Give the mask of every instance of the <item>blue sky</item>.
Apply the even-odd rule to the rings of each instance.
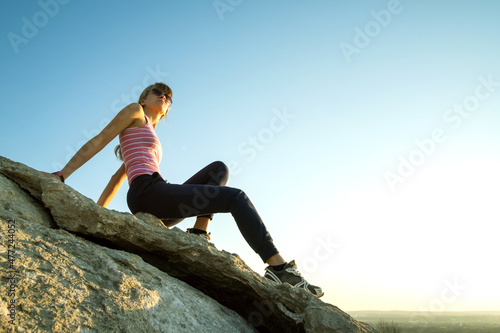
[[[232,174],[227,185],[244,189],[257,208],[286,260],[295,259],[309,280],[325,288],[324,300],[347,310],[499,310],[499,274],[495,259],[500,249],[497,239],[499,212],[500,87],[498,2],[492,1],[272,1],[191,1],[187,4],[173,1],[134,1],[120,2],[43,0],[39,2],[4,2],[1,6],[2,37],[0,66],[3,108],[0,154],[39,170],[57,171],[85,141],[98,133],[122,107],[135,100],[146,85],[162,80],[173,88],[173,103],[167,119],[156,128],[164,150],[161,172],[170,183],[182,182],[211,161],[221,160],[230,165]],[[70,177],[66,183],[95,201],[120,163],[112,154],[117,139]],[[238,254],[260,274],[265,266],[242,239],[231,216],[218,214],[209,227],[216,247]],[[126,183],[108,208],[126,212]],[[192,218],[178,225],[182,230],[192,226]]]

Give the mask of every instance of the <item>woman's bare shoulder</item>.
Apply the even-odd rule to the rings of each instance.
[[[146,122],[143,108],[142,107],[139,103],[131,103],[122,110],[123,116],[124,116],[132,120],[132,122],[128,127],[128,128],[140,126],[144,125]]]

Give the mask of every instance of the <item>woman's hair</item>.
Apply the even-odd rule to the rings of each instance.
[[[118,144],[119,145],[115,146],[114,151],[115,155],[118,159],[123,161],[123,157],[122,157],[120,145]]]
[[[146,98],[154,87],[160,90],[164,93],[172,98],[172,92],[171,88],[167,85],[161,82],[158,82],[145,88],[139,97],[138,102],[140,104],[142,100],[146,99]],[[120,145],[117,145],[114,150],[114,152],[118,159],[123,160],[121,153]],[[161,120],[164,116],[164,115],[160,118]]]

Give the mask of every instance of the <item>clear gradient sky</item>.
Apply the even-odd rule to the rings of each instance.
[[[43,171],[58,171],[85,141],[97,134],[122,107],[136,100],[143,87],[160,80],[173,88],[173,102],[167,120],[158,124],[157,133],[163,144],[162,174],[170,183],[182,182],[211,161],[221,160],[230,165],[232,174],[227,185],[243,189],[253,201],[286,260],[295,259],[308,280],[325,288],[323,300],[348,310],[500,310],[499,230],[500,174],[500,30],[498,1],[409,1],[265,1],[261,0],[179,1],[2,1],[1,8],[1,155]],[[96,201],[108,180],[120,165],[112,151],[117,139],[69,178],[67,184]],[[216,247],[239,254],[256,272],[263,274],[265,266],[244,241],[230,214],[217,214],[209,229]],[[128,187],[126,182],[108,208],[128,212],[125,199]],[[189,218],[177,226],[185,231],[195,221]]]

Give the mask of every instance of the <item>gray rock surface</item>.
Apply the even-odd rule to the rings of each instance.
[[[0,254],[0,264],[2,271],[0,290],[0,317],[1,331],[28,332],[243,332],[255,332],[252,326],[240,316],[186,283],[174,278],[145,262],[137,255],[123,251],[112,249],[96,244],[57,227],[50,214],[37,199],[27,193],[15,183],[0,174],[0,227],[1,233]],[[9,297],[10,284],[4,279],[11,270],[8,261],[8,244],[16,245],[14,267],[16,271],[15,297]],[[8,304],[13,298],[16,302],[16,314],[15,325],[10,324]],[[14,238],[7,237],[8,224],[16,225]]]
[[[253,327],[233,311],[228,309],[196,289],[144,262],[139,256],[123,251],[103,247],[76,236],[62,229],[50,229],[37,223],[18,218],[15,223],[18,231],[15,236],[16,254],[14,265],[17,271],[16,296],[17,307],[15,325],[8,324],[11,318],[2,315],[0,320],[3,327],[15,326],[17,331],[36,332],[229,332],[254,332]],[[0,266],[7,266],[5,248],[0,247]],[[0,313],[8,313],[7,303],[12,298],[8,297],[1,305]],[[7,221],[0,217],[0,229],[7,230]],[[3,282],[0,291],[3,299],[7,295],[6,286]]]
[[[80,313],[87,313],[92,323],[97,322],[100,315],[104,317],[120,313],[119,321],[127,322],[126,317],[141,312],[138,328],[151,332],[169,323],[160,314],[186,312],[186,319],[176,322],[164,331],[211,332],[207,329],[194,328],[186,323],[199,322],[205,327],[204,318],[221,319],[220,327],[233,327],[234,332],[248,331],[252,325],[260,332],[377,332],[371,326],[358,322],[335,306],[325,303],[303,290],[293,288],[286,284],[277,284],[253,272],[237,255],[216,249],[214,245],[195,235],[190,235],[176,228],[168,229],[155,217],[148,214],[132,215],[102,208],[73,189],[22,164],[0,157],[0,174],[6,177],[0,183],[9,183],[8,188],[14,194],[16,186],[25,190],[18,202],[0,202],[2,219],[15,218],[20,220],[21,229],[30,227],[36,240],[36,231],[56,238],[62,234],[74,238],[67,243],[84,244],[99,249],[105,264],[94,266],[78,249],[71,253],[75,276],[85,277],[95,274],[109,274],[89,279],[85,289],[79,288],[81,281],[57,286],[61,293],[72,295],[85,294],[90,303],[78,302]],[[46,307],[55,306],[57,301],[33,305],[30,311],[18,315],[29,317],[36,313],[47,313]],[[70,322],[92,328],[84,322],[79,323],[69,312],[55,321],[62,327]],[[69,253],[63,242],[55,241],[49,251],[38,250],[42,253]],[[199,303],[179,303],[179,294],[192,299],[210,299]],[[101,295],[89,285],[97,285],[97,279],[110,284],[99,287],[108,291]],[[36,253],[36,248],[42,248],[43,243],[34,243],[30,253]],[[38,274],[54,280],[60,279],[57,275],[53,277],[47,272]],[[177,287],[168,290],[167,285],[171,285],[174,280],[179,282]],[[139,273],[145,267],[149,273],[144,276]],[[216,327],[212,331],[223,332],[225,328]],[[33,207],[25,211],[23,204]],[[87,270],[77,266],[75,262],[85,266]],[[64,230],[52,229],[56,225]],[[178,279],[197,289],[190,288]],[[120,267],[118,274],[113,267]],[[20,305],[19,310],[29,309]],[[154,278],[157,274],[162,274],[160,278]]]

